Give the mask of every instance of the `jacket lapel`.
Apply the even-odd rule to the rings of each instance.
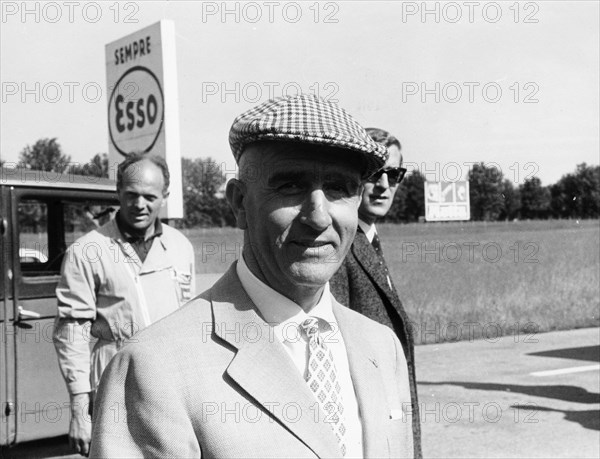
[[[387,440],[385,425],[388,403],[385,398],[385,390],[373,349],[363,335],[355,332],[360,327],[351,311],[334,301],[333,310],[339,325],[346,348],[349,362],[351,376],[359,406],[363,431],[363,447],[366,458],[372,457],[377,458],[388,457]]]
[[[383,293],[384,291],[390,301],[393,301],[389,296],[390,288],[386,277],[379,263],[379,259],[374,249],[368,240],[365,234],[361,232],[357,232],[355,239],[351,247],[351,249],[357,261],[363,268],[367,274]]]
[[[259,315],[255,306],[243,289],[236,272],[234,263],[227,272],[213,287],[208,293],[212,304],[215,334],[235,348],[237,352],[227,369],[227,374],[261,406],[314,452],[319,457],[340,457],[340,451],[333,435],[324,435],[324,429],[330,429],[329,423],[315,422],[315,418],[322,422],[318,404],[306,383],[283,346],[273,334],[269,327]]]

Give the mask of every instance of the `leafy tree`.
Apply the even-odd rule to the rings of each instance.
[[[109,162],[107,153],[97,153],[92,159],[89,163],[82,164],[78,164],[74,163],[69,168],[69,172],[73,174],[88,176],[103,177],[109,177]]]
[[[200,226],[204,227],[215,226],[221,227],[226,225],[233,226],[235,222],[233,214],[220,192],[226,180],[218,163],[209,157],[192,159],[182,158],[184,214],[184,224],[188,227]]]
[[[504,202],[504,204],[500,214],[498,217],[499,220],[513,220],[520,216],[520,211],[521,205],[519,189],[514,187],[510,180],[506,179],[503,183],[503,188],[502,195]]]
[[[410,222],[414,222],[418,221],[420,217],[425,215],[425,201],[424,190],[425,176],[421,174],[418,170],[415,170],[403,180],[400,185],[404,191],[404,213],[405,221]]]
[[[494,167],[487,167],[483,162],[474,164],[468,175],[470,195],[471,218],[474,220],[493,221],[498,219],[502,212],[504,207],[504,199],[503,194],[504,188],[503,175],[501,171]]]
[[[419,217],[425,215],[424,192],[424,186],[425,178],[417,169],[406,176],[400,184],[394,198],[394,201],[388,213],[381,220],[385,222],[413,222],[418,221]]]
[[[44,138],[38,140],[32,147],[28,145],[20,152],[18,166],[30,169],[57,172],[64,172],[69,165],[71,158],[63,153],[61,147],[56,138]]]
[[[577,181],[579,195],[575,201],[579,201],[578,206],[579,213],[578,218],[600,218],[600,166],[588,166],[585,162],[577,166],[575,173]]]
[[[555,184],[550,187],[552,215],[558,218],[596,218],[600,217],[600,166],[588,166],[585,162],[577,165],[575,173],[570,173],[565,175]]]
[[[551,198],[551,213],[554,218],[571,218],[572,209],[570,204],[568,201],[568,194],[566,191],[566,182],[569,180],[565,174],[557,183],[550,186]]]
[[[521,214],[522,218],[535,219],[543,219],[548,218],[550,212],[551,202],[551,195],[550,191],[547,187],[543,187],[539,178],[533,177],[526,180],[519,188],[521,203]]]

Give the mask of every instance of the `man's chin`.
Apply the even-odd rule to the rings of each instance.
[[[127,222],[127,226],[132,230],[138,233],[141,233],[146,231],[150,226],[146,218],[142,221],[139,221]]]
[[[333,276],[341,264],[331,260],[329,261],[324,261],[308,263],[295,263],[290,268],[290,276],[295,283],[308,287],[319,287],[325,285]]]
[[[364,221],[376,220],[385,216],[387,212],[387,208],[386,208],[382,206],[372,206],[369,210],[368,215],[365,216],[363,213],[362,217],[359,213],[359,218]]]

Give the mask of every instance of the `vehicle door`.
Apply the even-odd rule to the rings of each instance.
[[[66,249],[77,238],[107,221],[117,208],[114,194],[107,192],[42,188],[12,187],[7,191],[2,212],[11,212],[4,241],[11,251],[4,249],[3,254],[11,258],[11,270],[4,276],[5,332],[3,344],[5,378],[3,399],[5,399],[0,438],[3,445],[67,434],[70,417],[69,397],[57,361],[52,338],[57,307],[55,289],[60,276],[60,269]]]

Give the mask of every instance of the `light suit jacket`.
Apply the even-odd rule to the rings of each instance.
[[[234,263],[227,273],[211,288],[179,310],[135,336],[133,342],[120,351],[110,363],[101,380],[94,409],[91,457],[218,457],[235,458],[292,457],[305,458],[341,456],[336,440],[314,396],[287,353],[244,290],[236,273]],[[334,302],[333,309],[346,345],[351,373],[362,420],[365,457],[412,457],[413,449],[410,415],[403,415],[410,410],[410,393],[406,362],[399,342],[391,330]]]

